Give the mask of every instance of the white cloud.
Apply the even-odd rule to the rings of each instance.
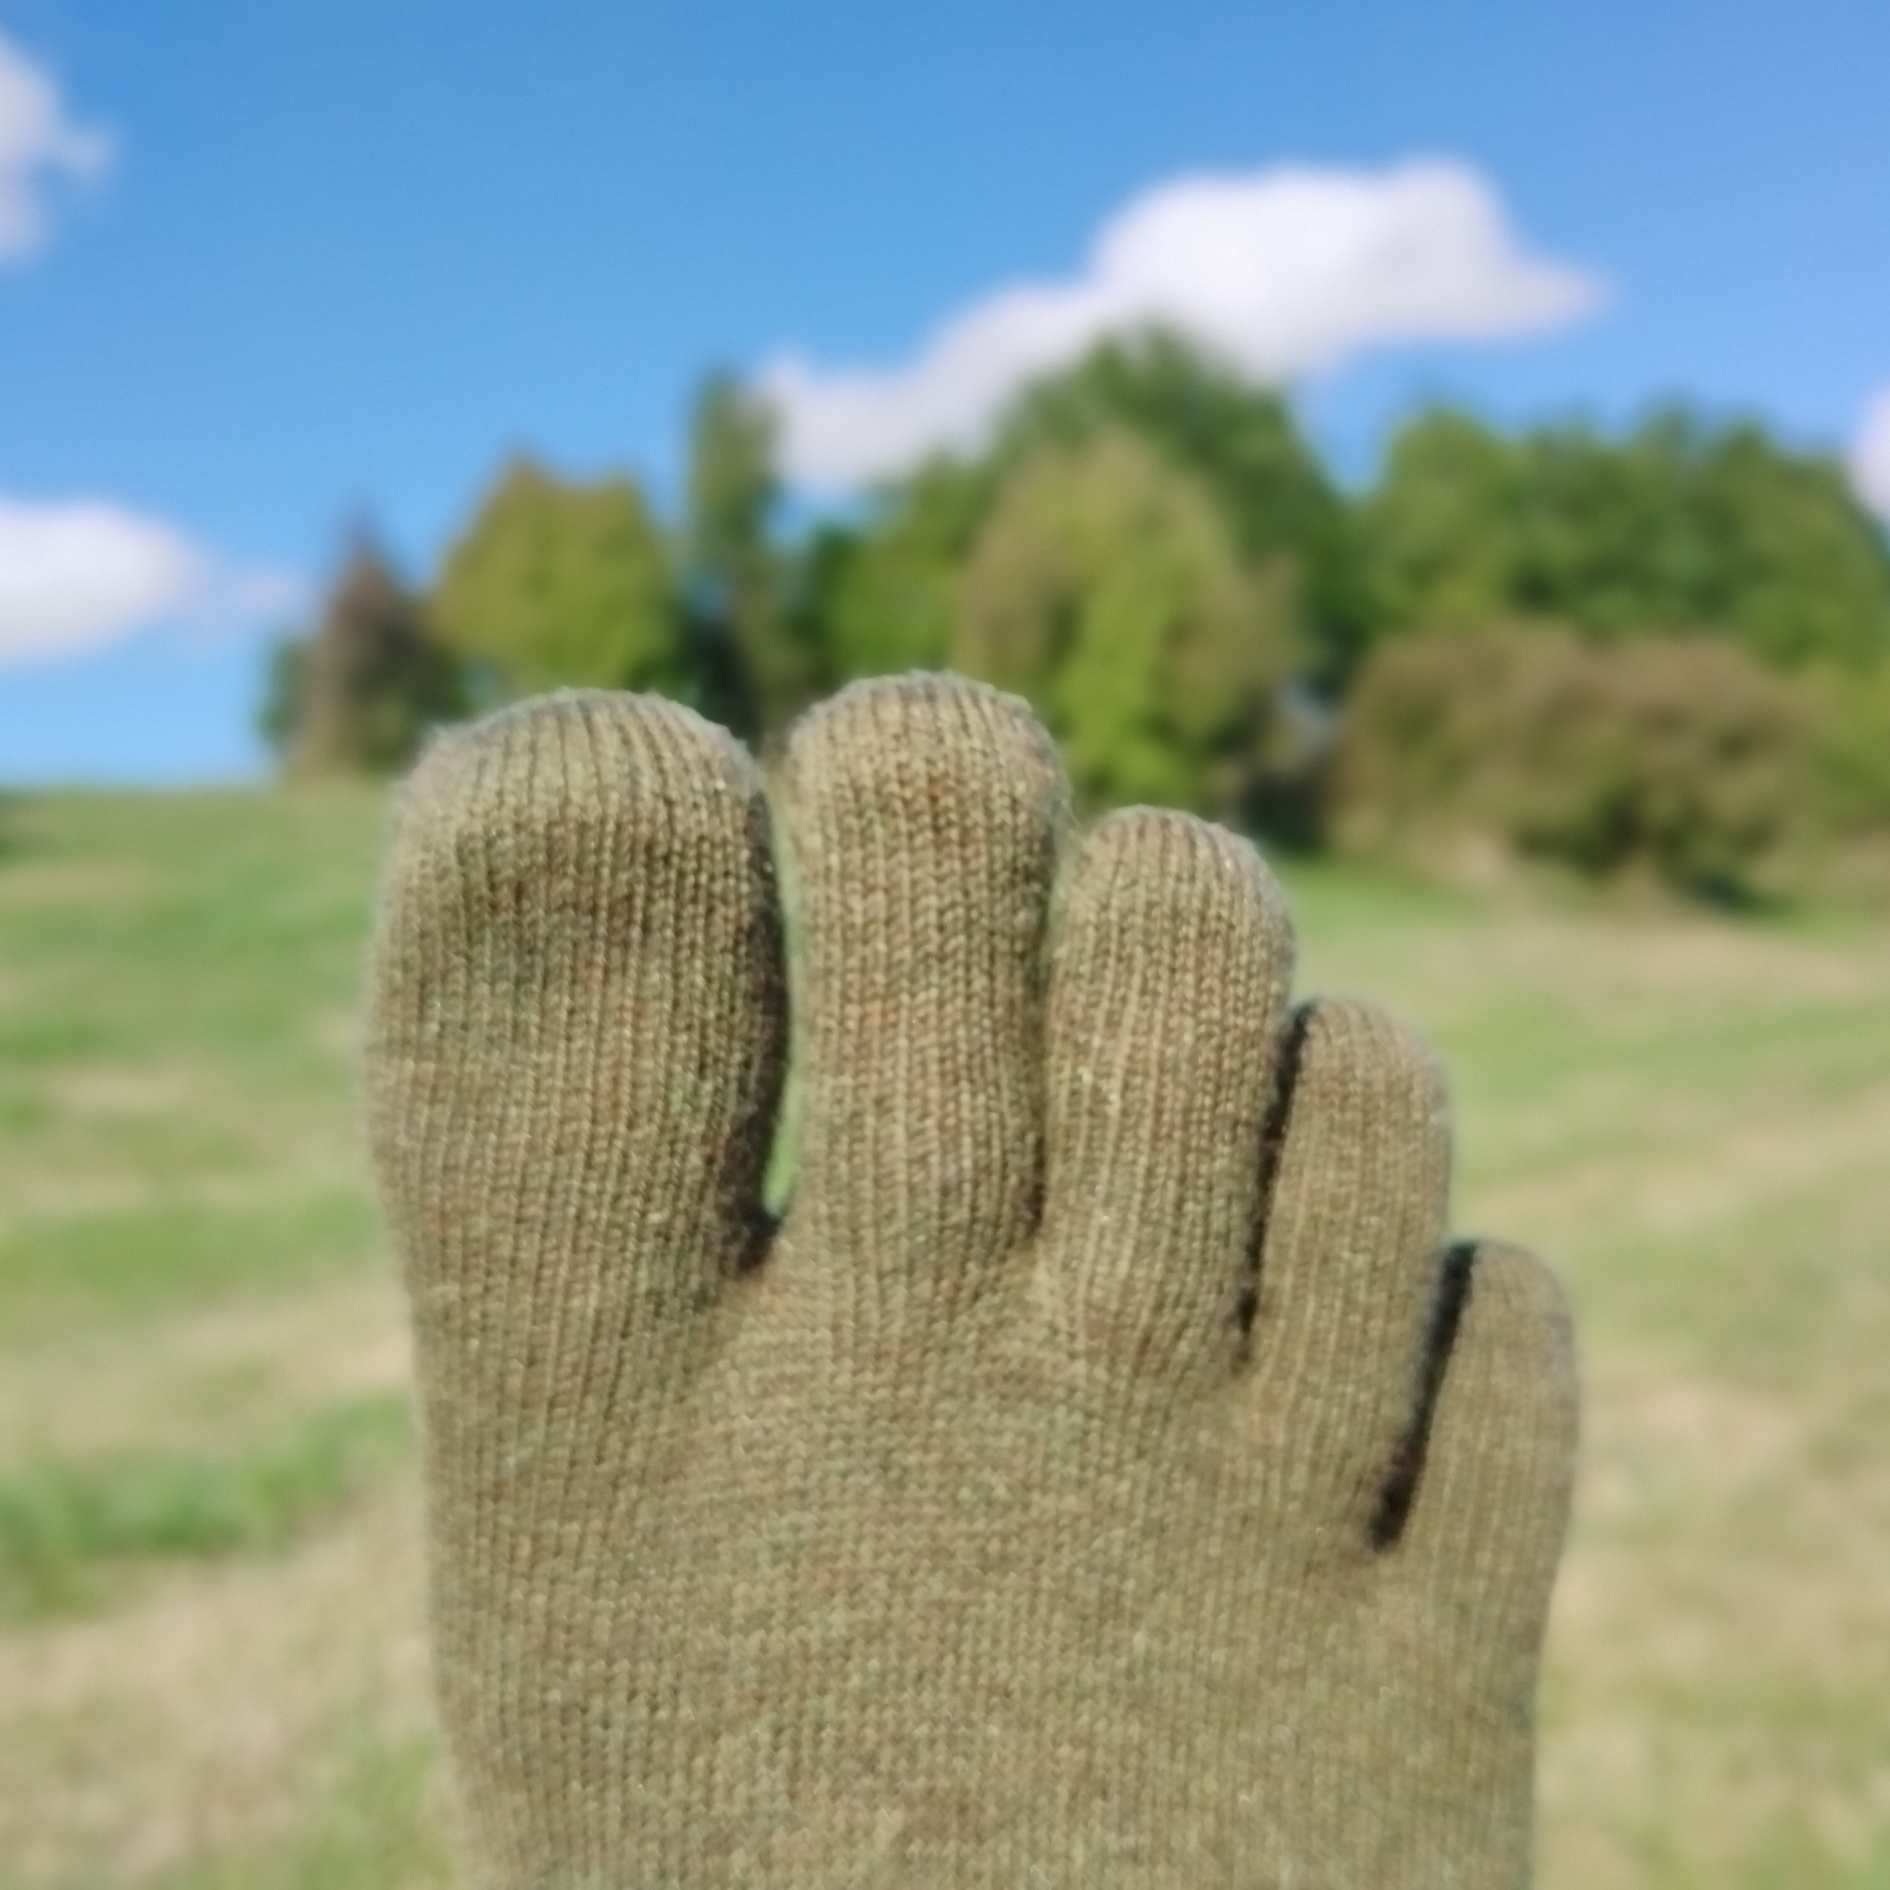
[[[0,498],[0,667],[62,659],[102,648],[151,625],[171,621],[215,628],[283,614],[301,601],[301,586],[283,574],[236,565],[219,559],[170,526],[101,500],[30,502]]]
[[[1082,269],[1071,277],[1003,286],[940,323],[906,362],[886,368],[829,368],[787,351],[765,364],[759,379],[782,415],[784,457],[789,475],[815,488],[841,488],[904,469],[932,449],[973,445],[1007,398],[1029,379],[1069,363],[1099,338],[1159,322],[1186,333],[1258,379],[1281,381],[1334,368],[1368,349],[1403,343],[1495,338],[1539,331],[1572,321],[1597,306],[1604,290],[1595,275],[1530,250],[1513,230],[1497,192],[1474,168],[1449,160],[1415,160],[1376,170],[1279,165],[1241,174],[1185,176],[1156,186],[1132,199],[1101,224]]]
[[[1886,383],[1867,401],[1863,417],[1849,456],[1850,469],[1855,488],[1865,504],[1890,521],[1890,383]]]
[[[61,180],[84,181],[99,176],[111,160],[112,144],[108,134],[74,120],[55,80],[0,32],[0,264],[26,259],[42,247],[50,232],[49,194]]]

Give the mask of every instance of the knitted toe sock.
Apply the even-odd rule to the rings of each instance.
[[[1251,847],[1195,819],[1137,809],[1068,843],[1063,780],[1043,731],[1011,698],[943,678],[853,687],[802,724],[787,755],[786,820],[806,922],[796,1001],[804,1128],[795,1193],[778,1229],[758,1206],[785,1045],[781,941],[764,804],[747,755],[689,711],[641,697],[571,694],[516,708],[437,743],[406,790],[386,878],[371,1005],[370,1108],[377,1163],[412,1305],[425,1458],[436,1684],[472,1882],[496,1890],[821,1890],[894,1884],[928,1890],[1513,1890],[1529,1873],[1533,1690],[1570,1483],[1575,1403],[1566,1316],[1550,1275],[1518,1251],[1445,1246],[1447,1136],[1440,1080],[1424,1048],[1368,1004],[1288,1005],[1292,944],[1278,889]]]

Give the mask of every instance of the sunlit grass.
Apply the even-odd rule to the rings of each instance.
[[[328,1519],[408,1450],[408,1401],[395,1392],[343,1399],[262,1436],[241,1438],[222,1454],[161,1449],[125,1449],[100,1457],[33,1459],[0,1472],[0,1625],[102,1605],[130,1565],[212,1559],[236,1554],[277,1552]]]

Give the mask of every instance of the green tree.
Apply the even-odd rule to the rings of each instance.
[[[776,419],[765,401],[723,370],[708,374],[698,388],[691,418],[684,561],[688,574],[732,591],[740,589],[756,567],[768,563],[770,518],[780,495],[775,462]]]
[[[1890,660],[1890,545],[1857,498],[1843,469],[1828,456],[1786,451],[1753,423],[1700,432],[1676,414],[1656,423],[1644,437],[1672,463],[1681,498],[1672,535],[1697,564],[1691,621],[1728,624],[1760,659],[1792,670],[1827,661],[1861,672]],[[1681,581],[1695,575],[1683,562]]]
[[[1512,614],[1554,618],[1592,639],[1613,640],[1684,631],[1720,635],[1773,667],[1797,669],[1824,663],[1866,671],[1890,655],[1890,550],[1833,461],[1785,449],[1752,423],[1709,425],[1681,408],[1670,406],[1618,439],[1577,423],[1542,426],[1508,439],[1461,412],[1433,411],[1414,420],[1394,440],[1381,478],[1363,509],[1362,526],[1376,617],[1394,628],[1479,627]]]
[[[562,685],[645,688],[694,697],[699,682],[672,590],[670,560],[662,533],[633,481],[622,475],[587,483],[560,479],[528,457],[517,457],[507,464],[446,559],[433,600],[433,617],[450,645],[496,674],[506,689],[521,693]]]
[[[1303,439],[1287,404],[1275,392],[1256,387],[1180,337],[1155,329],[1132,337],[1104,341],[1074,365],[1026,387],[1000,421],[989,449],[974,458],[934,457],[905,480],[882,490],[844,560],[820,626],[832,673],[840,677],[939,665],[953,652],[964,567],[1001,491],[1018,471],[1057,451],[1073,454],[1102,437],[1133,436],[1188,479],[1218,512],[1233,556],[1291,617],[1302,660],[1318,681],[1341,680],[1365,639],[1367,600],[1347,508]]]
[[[863,534],[852,526],[828,520],[814,527],[787,560],[785,607],[788,636],[796,653],[801,703],[815,700],[832,690],[842,679],[832,629],[864,544]]]
[[[311,635],[283,641],[273,653],[261,718],[263,733],[291,770],[298,773],[377,772],[395,769],[410,759],[428,727],[465,711],[465,696],[456,662],[432,638],[420,602],[401,580],[368,526],[357,528]]]
[[[833,680],[942,666],[951,656],[961,570],[987,510],[995,481],[987,467],[940,457],[923,466],[906,482],[880,493],[872,522],[849,540],[832,540],[826,549],[824,643]]]
[[[805,641],[806,620],[790,606],[791,575],[772,541],[772,526],[781,491],[775,460],[776,418],[764,400],[724,371],[704,378],[692,414],[681,562],[691,645],[703,678],[704,706],[745,735],[780,726],[817,692],[818,653]]]
[[[1393,627],[1484,626],[1514,608],[1513,543],[1518,481],[1511,444],[1471,416],[1435,409],[1406,424],[1392,440],[1383,472],[1362,513],[1363,536],[1376,622]]]
[[[1045,447],[1011,471],[975,544],[959,594],[953,655],[956,666],[1032,698],[1065,748],[1076,788],[1091,803],[1158,801],[1224,814],[1244,814],[1265,768],[1278,690],[1295,663],[1293,578],[1284,561],[1264,580],[1243,564],[1212,497],[1134,434],[1099,431],[1078,445]]]
[[[1307,657],[1318,678],[1336,682],[1347,673],[1366,640],[1369,605],[1348,508],[1301,432],[1290,407],[1278,392],[1256,384],[1173,332],[1156,329],[1102,342],[1074,366],[1027,389],[1000,427],[994,454],[1000,465],[1014,464],[1047,446],[1075,446],[1108,430],[1134,433],[1195,479],[1220,507],[1238,555],[1256,572],[1289,563],[1295,574],[1299,628]]]

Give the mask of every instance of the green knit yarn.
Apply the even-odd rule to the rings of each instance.
[[[1448,1126],[1439,1072],[1422,1045],[1367,1003],[1289,1003],[1293,937],[1277,884],[1248,844],[1197,819],[1138,808],[1073,836],[1054,749],[1022,703],[965,681],[916,676],[850,688],[806,719],[789,744],[783,808],[805,925],[796,999],[804,1129],[795,1195],[777,1229],[759,1204],[785,1058],[786,999],[767,810],[748,755],[692,712],[651,698],[583,692],[529,702],[435,743],[402,798],[375,953],[368,1090],[375,1154],[411,1300],[425,1453],[436,1683],[472,1881],[491,1890],[908,1887],[924,1890],[1512,1890],[1529,1877],[1534,1688],[1571,1481],[1576,1403],[1567,1316],[1551,1275],[1511,1248],[1447,1248]]]

